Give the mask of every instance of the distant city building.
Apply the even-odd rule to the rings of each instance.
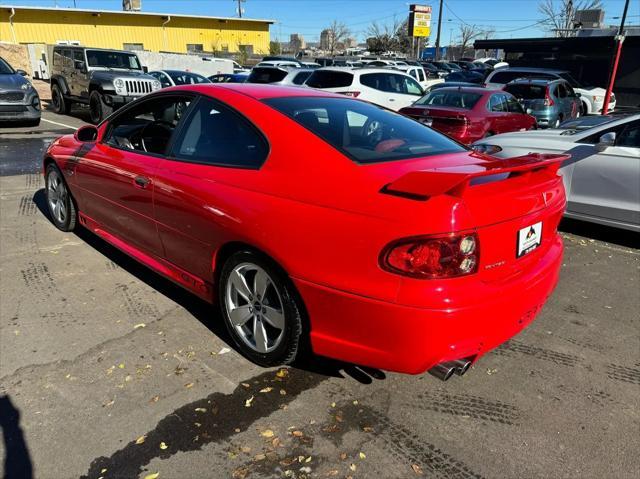
[[[333,35],[333,31],[329,29],[323,29],[320,35],[320,49],[324,50],[328,50],[331,48],[331,44],[333,43],[332,39]]]
[[[304,50],[307,46],[303,36],[299,34],[295,33],[294,33],[290,35],[290,40],[289,45],[291,50],[295,52],[302,50]]]
[[[347,37],[345,41],[345,47],[348,48],[355,48],[358,46],[358,42],[356,38],[351,37]]]

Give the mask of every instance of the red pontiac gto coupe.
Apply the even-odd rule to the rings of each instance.
[[[566,202],[558,168],[566,156],[529,155],[504,161],[478,154],[403,116],[356,99],[302,88],[228,84],[177,87],[150,94],[122,108],[97,127],[87,126],[56,140],[44,154],[47,201],[54,224],[65,232],[80,224],[133,257],[206,300],[220,303],[222,316],[238,349],[256,363],[267,366],[292,362],[302,345],[309,343],[314,353],[363,365],[410,373],[429,371],[443,379],[465,372],[471,363],[524,328],[536,316],[558,280],[563,247],[556,230]]]

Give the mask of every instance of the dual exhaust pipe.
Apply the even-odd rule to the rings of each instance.
[[[459,360],[448,361],[440,363],[428,370],[430,374],[443,381],[447,381],[454,373],[460,376],[464,375],[468,370],[472,364],[472,359],[457,359]]]

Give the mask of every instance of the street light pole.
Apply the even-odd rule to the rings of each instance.
[[[624,39],[624,28],[629,4],[629,0],[626,0],[620,26],[616,36],[615,35],[616,51],[612,63],[610,74],[608,87],[604,99],[602,114],[607,115],[608,111],[609,102],[615,82],[620,56],[621,56],[622,46]]]
[[[443,4],[443,0],[440,0],[439,5],[438,23],[437,28],[437,32],[435,48],[435,60],[438,61],[439,59],[440,54],[439,50],[440,50],[441,27],[442,14]]]

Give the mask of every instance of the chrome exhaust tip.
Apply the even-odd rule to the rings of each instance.
[[[446,381],[457,371],[453,361],[446,362],[440,363],[428,370],[429,374],[430,374],[443,381]]]
[[[459,376],[463,376],[468,370],[471,366],[472,365],[472,361],[468,359],[458,359],[460,360],[451,361],[451,362],[454,366],[455,370],[455,374]]]

